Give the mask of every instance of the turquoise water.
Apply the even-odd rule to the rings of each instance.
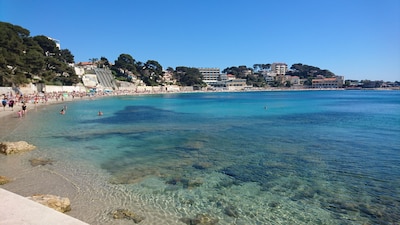
[[[39,151],[34,154],[50,157],[56,161],[54,168],[64,163],[63,171],[68,177],[68,169],[80,168],[84,165],[103,173],[110,192],[122,192],[121,199],[107,200],[111,209],[123,204],[137,210],[143,209],[142,205],[151,208],[151,212],[146,211],[146,218],[142,224],[180,224],[199,215],[218,220],[219,224],[400,224],[400,91],[280,91],[273,92],[214,93],[201,93],[111,97],[93,100],[67,103],[67,112],[64,116],[58,113],[62,105],[48,106],[29,116],[8,138],[17,140],[24,139],[38,146]],[[77,215],[92,224],[111,223],[106,219],[87,218],[83,215]],[[99,110],[103,112],[104,116],[96,116]],[[92,179],[90,175],[85,175],[85,179]]]

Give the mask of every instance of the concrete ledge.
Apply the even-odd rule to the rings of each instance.
[[[0,225],[40,225],[47,224],[70,225],[89,225],[81,221],[40,204],[21,196],[5,190],[0,187]]]

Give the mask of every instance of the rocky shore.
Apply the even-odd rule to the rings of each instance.
[[[63,213],[71,210],[71,206],[70,201],[68,198],[52,195],[44,194],[40,194],[38,195],[34,195],[27,198],[41,204],[47,206],[56,210]],[[18,141],[16,142],[0,142],[0,153],[7,155],[14,154],[18,154],[33,150],[36,148],[35,146],[30,144],[25,141]],[[0,185],[3,185],[12,182],[12,178],[5,177],[0,174]],[[31,162],[33,167],[32,160]],[[38,160],[34,160],[35,162]]]

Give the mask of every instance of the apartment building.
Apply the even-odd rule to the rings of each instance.
[[[285,75],[288,70],[288,67],[286,63],[273,63],[271,66],[271,70],[276,76]]]
[[[219,79],[220,75],[220,69],[218,68],[198,68],[199,72],[203,75],[203,81],[209,85],[216,83]]]

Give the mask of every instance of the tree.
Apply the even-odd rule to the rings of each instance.
[[[264,70],[269,70],[271,68],[271,64],[267,63],[269,64],[261,64],[261,68]]]
[[[261,64],[254,64],[253,67],[254,71],[257,72],[259,72],[257,71],[261,68]]]
[[[120,55],[116,61],[115,62],[114,66],[117,68],[118,68],[129,71],[133,73],[134,73],[138,72],[136,70],[135,61],[133,57],[131,55],[127,54],[120,54]]]
[[[89,58],[89,61],[93,64],[97,62],[98,60],[98,58]]]
[[[43,53],[47,55],[45,56],[54,55],[58,55],[59,51],[58,47],[57,47],[55,42],[47,37],[43,35],[40,35],[33,37],[33,40],[35,40],[43,50]]]
[[[0,85],[5,86],[14,86],[30,82],[33,75],[42,78],[42,80],[49,83],[53,83],[57,80],[67,81],[70,83],[77,83],[78,79],[73,69],[66,64],[73,62],[73,56],[68,49],[60,50],[54,41],[43,35],[33,37],[29,37],[30,31],[21,27],[7,23],[0,22]]]
[[[157,61],[153,60],[148,60],[142,67],[142,63],[137,63],[137,65],[140,65],[140,70],[138,69],[140,71],[141,77],[143,81],[146,85],[155,86],[161,84],[162,80],[163,70],[162,72],[162,67]]]
[[[28,50],[26,52],[23,56],[23,58],[25,66],[25,70],[29,73],[40,75],[45,67],[45,58],[41,52],[36,51],[32,49]]]
[[[328,78],[331,77],[335,76],[335,74],[328,70],[322,70],[319,68],[314,66],[304,65],[300,63],[296,63],[298,64],[293,64],[290,69],[293,71],[287,71],[287,75],[298,76],[302,79],[306,79],[309,77],[314,77],[314,79],[317,75],[321,75]]]
[[[171,67],[169,67],[165,70],[171,73],[175,72],[173,71],[175,70]]]
[[[197,68],[193,68],[180,66],[181,67],[176,67],[174,74],[174,76],[178,83],[183,86],[193,86],[197,85],[204,86],[207,85],[202,81],[203,77],[199,70]]]
[[[99,69],[100,68],[106,67],[109,68],[110,64],[107,58],[103,56],[99,59],[101,60],[98,62]]]
[[[69,52],[71,51],[67,49],[64,49],[60,50],[59,60],[64,62],[67,63],[74,63],[74,54],[73,56],[71,52]]]

